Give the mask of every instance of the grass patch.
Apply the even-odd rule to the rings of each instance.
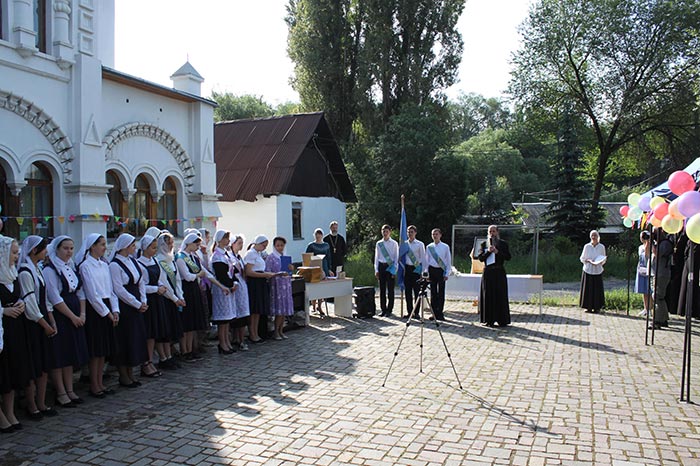
[[[374,259],[371,253],[363,249],[362,249],[349,255],[346,260],[344,268],[348,277],[353,277],[353,286],[376,286],[377,282],[374,273]]]
[[[615,289],[605,291],[605,310],[623,311],[627,311],[627,300],[628,298],[626,289]],[[544,306],[563,307],[577,307],[579,304],[579,298],[578,293],[568,293],[557,296],[543,296],[542,302]],[[643,302],[641,294],[630,292],[629,297],[631,310],[636,310],[643,309]]]

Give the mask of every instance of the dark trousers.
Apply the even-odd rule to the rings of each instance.
[[[430,266],[428,272],[430,281],[431,299],[431,305],[435,318],[439,320],[444,320],[444,315],[443,313],[445,297],[445,287],[444,272],[442,268]]]
[[[419,295],[419,291],[420,287],[417,283],[420,277],[420,275],[414,272],[415,267],[410,265],[406,265],[404,280],[407,309],[407,316],[409,316],[415,305],[415,299],[417,299]],[[420,317],[420,307],[413,316],[417,318]]]
[[[379,274],[380,296],[380,305],[382,314],[390,313],[393,311],[394,299],[395,277],[387,271],[388,264],[384,263],[379,263]],[[388,301],[387,298],[387,290],[388,292]]]

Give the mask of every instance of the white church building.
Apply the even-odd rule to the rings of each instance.
[[[173,89],[116,71],[114,67],[114,48],[115,0],[0,0],[0,205],[5,234],[22,239],[30,234],[49,236],[68,233],[79,242],[87,233],[98,232],[113,237],[123,230],[140,235],[152,224],[179,234],[187,227],[213,227],[221,213],[217,205],[216,174],[213,153],[213,113],[216,103],[200,96],[202,77],[188,62],[172,75]]]

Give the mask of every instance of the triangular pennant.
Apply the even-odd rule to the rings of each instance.
[[[44,219],[46,222],[50,222],[48,221],[53,217],[49,216],[45,216]]]
[[[22,217],[17,217],[16,220],[18,224],[18,225],[22,226],[24,222],[24,218]]]
[[[37,225],[39,221],[39,218],[37,217],[32,217],[32,223],[35,225]]]
[[[63,224],[65,220],[65,217],[63,216],[59,216],[57,217],[60,224]]]

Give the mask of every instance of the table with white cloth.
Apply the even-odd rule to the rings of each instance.
[[[339,279],[328,279],[317,282],[305,282],[306,325],[310,325],[310,316],[308,312],[310,301],[318,299],[329,298],[334,298],[334,312],[336,316],[347,317],[352,317],[353,278],[341,278]]]
[[[543,275],[517,275],[507,274],[509,299],[529,301],[533,296],[537,296],[539,301],[539,312],[542,313],[542,305]],[[482,274],[461,274],[450,276],[446,283],[446,296],[456,297],[479,298]]]

